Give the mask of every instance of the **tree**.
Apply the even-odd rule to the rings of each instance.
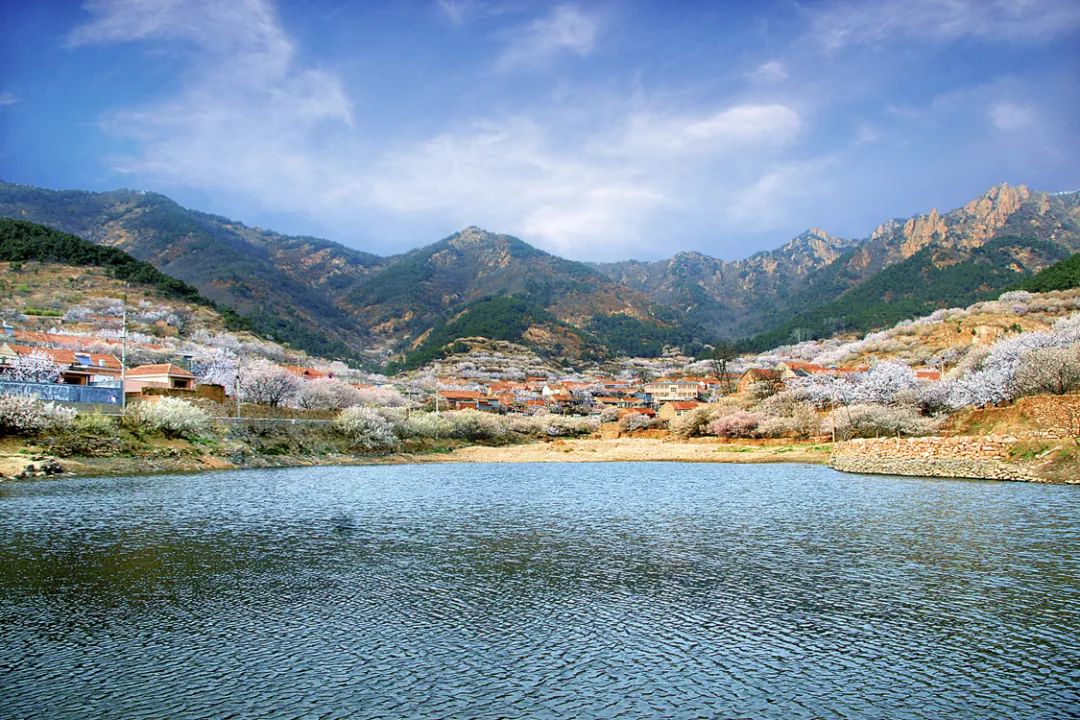
[[[59,381],[61,373],[61,366],[57,363],[46,353],[40,350],[36,350],[28,355],[19,356],[15,361],[11,369],[6,374],[7,379],[17,382],[54,383]]]
[[[176,330],[178,336],[183,336],[185,332],[190,326],[194,318],[193,314],[187,308],[177,308],[166,317],[166,322]]]
[[[340,410],[349,407],[362,404],[361,392],[347,383],[331,378],[302,382],[295,396],[295,402],[298,407],[305,409],[333,409]]]
[[[726,342],[716,344],[709,356],[709,360],[715,375],[720,379],[724,393],[729,394],[733,391],[731,380],[729,376],[729,365],[730,361],[737,357],[738,353],[734,345]]]
[[[265,361],[261,361],[241,371],[240,386],[241,398],[246,402],[276,407],[283,405],[299,391],[302,380],[284,368]]]
[[[1020,394],[1046,394],[1063,395],[1080,389],[1080,347],[1063,347],[1061,348],[1045,348],[1033,350],[1024,355],[1016,371],[1016,384]]]

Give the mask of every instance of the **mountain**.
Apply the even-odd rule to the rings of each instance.
[[[761,348],[791,340],[791,336],[819,336],[845,329],[867,330],[945,305],[974,302],[1011,287],[1026,276],[1080,249],[1080,193],[1046,193],[1000,184],[957,210],[886,221],[863,240],[843,240],[816,229],[803,233],[778,250],[754,255],[744,260],[726,262],[700,254],[682,253],[667,261],[651,263],[627,262],[594,265],[604,274],[637,289],[656,300],[672,303],[715,335],[732,338],[758,334],[749,345]]]
[[[162,195],[125,190],[108,192],[57,191],[0,182],[0,215],[44,224],[98,243],[118,248],[198,288],[203,295],[234,310],[258,332],[321,356],[355,359],[374,365],[396,356],[404,362],[427,341],[433,331],[476,309],[475,304],[496,297],[514,296],[528,306],[530,320],[521,337],[501,338],[525,342],[540,351],[574,357],[640,349],[639,335],[652,339],[644,349],[657,355],[665,344],[680,343],[689,337],[672,313],[638,292],[614,282],[584,264],[555,257],[514,238],[470,228],[437,242],[397,256],[380,257],[317,238],[283,235],[184,208]]]
[[[638,292],[610,280],[588,266],[543,252],[511,236],[494,234],[472,226],[438,242],[386,260],[385,267],[341,297],[374,333],[406,346],[405,366],[412,366],[436,353],[456,338],[478,336],[524,343],[547,354],[573,358],[598,356],[607,352],[626,353],[639,336],[658,337],[657,344],[645,349],[648,354],[660,354],[665,344],[680,344],[689,339],[670,311]]]
[[[1058,290],[1065,290],[1080,287],[1080,253],[1076,253],[1039,272],[1022,283],[1020,289],[1032,292],[1048,292]]]
[[[130,306],[129,327],[133,333],[173,337],[199,329],[215,332],[246,329],[246,324],[231,311],[200,295],[196,289],[115,248],[100,246],[69,234],[29,222],[0,218],[0,262],[5,279],[0,280],[0,295],[4,298],[2,315],[25,330],[30,329],[34,320],[55,329],[58,318],[63,317],[63,332],[82,331],[89,338],[98,338],[102,324],[119,324],[119,315],[111,304],[126,295]]]
[[[550,255],[517,239],[471,227],[439,241],[399,255],[380,257],[317,238],[284,235],[183,208],[162,195],[130,191],[101,192],[55,191],[0,182],[0,216],[32,220],[126,252],[187,283],[218,304],[232,308],[257,331],[318,355],[358,360],[370,366],[411,367],[449,352],[459,338],[478,336],[524,344],[550,358],[587,359],[621,354],[654,356],[673,345],[693,353],[715,338],[748,339],[751,348],[846,330],[867,330],[943,306],[974,302],[1014,286],[1033,273],[1080,250],[1080,193],[1042,193],[1002,184],[957,210],[886,221],[865,239],[842,239],[817,228],[806,231],[779,248],[730,263],[701,253],[680,253],[667,261],[585,264]]]
[[[0,215],[35,222],[122,250],[195,287],[209,299],[235,310],[257,331],[322,356],[360,358],[367,336],[366,328],[333,302],[334,291],[359,279],[381,263],[381,258],[316,238],[286,236],[246,226],[221,217],[185,209],[163,195],[125,190],[108,192],[56,191],[0,182]]]
[[[682,252],[668,260],[649,263],[637,261],[596,264],[592,266],[607,276],[677,310],[683,318],[720,336],[739,337],[762,330],[786,319],[794,295],[806,285],[814,272],[835,262],[846,251],[857,246],[857,242],[833,236],[815,227],[801,234],[778,249],[755,254],[745,259],[728,262],[696,252]]]

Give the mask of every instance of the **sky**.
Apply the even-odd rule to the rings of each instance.
[[[325,237],[371,253],[390,254],[433,242],[471,224],[517,236],[543,249],[577,260],[658,259],[689,250],[732,260],[779,246],[810,226],[846,237],[864,237],[885,219],[958,207],[1001,181],[1053,192],[1080,189],[1080,4],[1075,0],[885,0],[870,2],[558,2],[422,0],[355,3],[347,0],[41,0],[0,3],[0,180],[55,188],[97,190],[131,188],[165,193],[183,205],[282,232]]]

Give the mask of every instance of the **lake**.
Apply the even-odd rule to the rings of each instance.
[[[227,472],[195,475],[0,483],[0,718],[572,718],[1060,718],[1080,716],[1080,487],[844,475],[816,465],[564,464],[374,466]]]

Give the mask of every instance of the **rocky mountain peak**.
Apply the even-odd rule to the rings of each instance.
[[[475,226],[469,226],[451,236],[448,241],[453,247],[462,248],[471,245],[475,245],[489,242],[496,238],[494,234]]]

